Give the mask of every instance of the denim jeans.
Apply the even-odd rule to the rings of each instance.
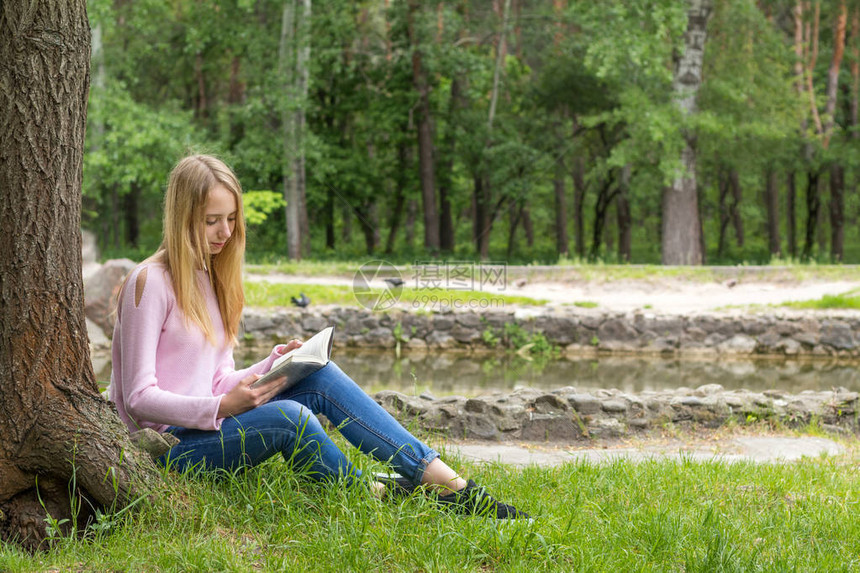
[[[173,426],[167,429],[181,441],[158,460],[162,463],[180,471],[194,466],[209,470],[222,469],[232,471],[256,465],[279,453],[289,463],[308,472],[309,477],[317,480],[352,479],[361,475],[326,433],[315,414],[323,414],[353,446],[378,460],[390,463],[397,472],[418,484],[427,465],[438,457],[438,453],[415,438],[334,363],[330,363],[260,407],[224,420],[219,431],[196,430]]]

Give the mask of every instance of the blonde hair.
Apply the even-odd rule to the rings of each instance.
[[[192,155],[181,160],[171,172],[164,200],[163,239],[160,249],[149,259],[162,263],[170,274],[177,303],[187,320],[199,326],[209,341],[215,344],[214,330],[205,299],[198,282],[196,271],[202,269],[209,270],[209,278],[216,296],[226,336],[225,343],[235,346],[244,302],[244,295],[242,281],[242,268],[245,246],[245,226],[242,205],[242,189],[237,177],[227,165],[215,157],[206,155]],[[219,183],[235,196],[237,209],[233,233],[220,252],[215,255],[210,253],[204,230],[205,208],[210,192]]]

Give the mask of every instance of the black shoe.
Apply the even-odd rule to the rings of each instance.
[[[473,480],[469,480],[465,488],[444,496],[440,494],[437,498],[438,502],[459,513],[477,515],[485,515],[494,517],[498,519],[531,519],[528,514],[510,505],[499,502],[486,492],[485,488],[477,485]]]
[[[406,478],[400,475],[376,474],[374,477],[375,481],[382,483],[385,487],[385,491],[383,495],[383,499],[400,498],[405,498],[412,494],[418,486],[414,484]]]

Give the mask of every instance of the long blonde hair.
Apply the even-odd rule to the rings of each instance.
[[[196,270],[207,269],[217,300],[225,332],[225,343],[235,346],[244,303],[242,268],[245,246],[245,225],[242,206],[241,185],[232,170],[222,161],[209,155],[192,155],[181,160],[171,172],[164,201],[163,240],[159,250],[149,259],[164,264],[171,278],[177,303],[187,319],[201,328],[208,340],[215,344],[214,328],[196,274]],[[218,184],[223,185],[236,199],[237,211],[233,233],[220,252],[212,256],[203,229],[206,203],[211,190]]]

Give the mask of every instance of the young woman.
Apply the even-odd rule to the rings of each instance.
[[[251,466],[280,453],[287,462],[306,469],[313,480],[355,480],[361,475],[326,434],[315,414],[324,414],[353,445],[376,459],[390,463],[402,477],[396,480],[370,481],[380,496],[388,490],[402,493],[424,483],[442,503],[464,513],[488,513],[499,518],[522,518],[528,515],[492,498],[471,480],[467,482],[441,460],[438,453],[410,434],[332,362],[278,395],[279,380],[255,388],[251,385],[267,371],[278,356],[303,344],[297,340],[275,347],[267,358],[245,369],[235,371],[233,356],[244,302],[242,274],[245,234],[240,185],[232,171],[217,158],[196,154],[180,161],[170,175],[164,205],[163,242],[158,251],[131,272],[120,292],[112,348],[111,398],[131,432],[146,427],[173,434],[181,441],[159,460],[175,469],[234,470]]]

